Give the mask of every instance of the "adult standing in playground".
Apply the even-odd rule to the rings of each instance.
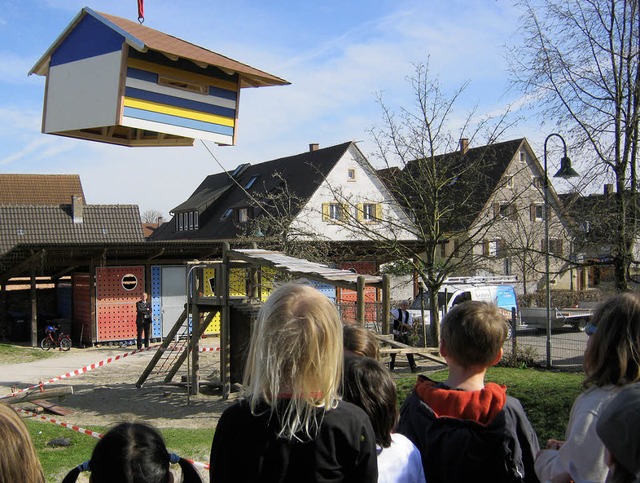
[[[142,337],[144,332],[144,344],[147,349],[149,346],[149,340],[151,324],[151,305],[147,300],[148,294],[143,292],[142,299],[136,302],[136,319],[137,341],[137,348],[142,349]]]
[[[391,310],[391,315],[393,326],[392,332],[394,336],[394,340],[407,345],[411,345],[409,335],[413,330],[413,319],[410,313],[408,312],[409,304],[407,300],[403,300],[398,308]],[[413,354],[407,353],[406,356],[410,366],[411,372],[416,373],[418,370]],[[392,372],[395,366],[396,354],[391,352],[390,357],[391,359],[389,368]]]

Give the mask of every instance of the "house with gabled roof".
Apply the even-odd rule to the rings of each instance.
[[[257,228],[267,233],[276,220],[286,219],[288,235],[300,241],[367,242],[367,238],[350,229],[348,220],[353,217],[385,230],[384,220],[394,220],[395,225],[409,222],[405,213],[397,205],[386,187],[354,142],[348,142],[322,149],[316,144],[311,144],[309,151],[256,164],[241,164],[233,171],[210,175],[203,181],[188,199],[171,210],[172,220],[156,230],[151,240],[199,239],[222,240],[234,240],[254,234]]]
[[[442,238],[437,241],[440,248],[438,258],[466,257],[470,263],[459,265],[468,267],[468,272],[450,274],[457,276],[490,276],[517,275],[522,289],[529,291],[543,288],[545,283],[545,263],[546,241],[545,234],[544,171],[540,162],[526,139],[522,138],[471,148],[468,140],[463,138],[457,151],[435,156],[433,161],[446,176],[445,188],[440,191],[439,209],[451,213],[440,220]],[[578,288],[578,281],[583,279],[582,274],[571,262],[572,246],[571,221],[566,215],[551,183],[549,187],[550,267],[552,289]],[[407,172],[415,179],[420,180],[420,160],[414,160],[401,170],[393,168],[385,170],[381,175],[387,182],[398,183]],[[398,200],[406,206],[419,192]],[[391,188],[395,194],[400,190]]]

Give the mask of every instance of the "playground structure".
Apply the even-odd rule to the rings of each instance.
[[[142,386],[156,366],[165,362],[169,354],[176,353],[164,382],[169,382],[182,364],[188,359],[191,365],[187,382],[190,394],[198,394],[200,385],[199,362],[200,353],[199,338],[216,316],[220,317],[220,381],[216,384],[221,387],[223,397],[228,398],[233,385],[240,383],[252,326],[261,302],[279,280],[302,278],[306,280],[320,282],[356,292],[356,322],[365,325],[364,293],[366,287],[374,287],[381,291],[383,314],[390,311],[389,282],[387,276],[362,275],[351,271],[331,268],[326,265],[288,256],[282,253],[255,248],[247,249],[231,249],[226,242],[223,246],[222,260],[201,262],[197,261],[190,262],[188,281],[189,285],[187,301],[185,309],[136,383],[138,387]],[[233,270],[244,270],[247,290],[241,294],[231,288],[230,275]],[[167,350],[185,326],[190,327],[181,338],[185,340],[184,348],[171,351]],[[204,295],[205,284],[214,289],[208,297]],[[383,332],[388,333],[388,317],[384,317]],[[205,281],[204,273],[210,274]],[[185,324],[189,319],[192,324]]]
[[[187,384],[189,394],[198,395],[201,382],[199,373],[200,339],[206,329],[217,316],[220,321],[220,380],[212,384],[221,387],[223,398],[227,399],[233,387],[237,387],[241,381],[252,327],[261,303],[279,281],[302,279],[308,282],[319,282],[356,292],[356,323],[366,325],[372,322],[365,320],[365,290],[372,287],[380,291],[382,308],[382,318],[380,339],[383,357],[391,353],[410,354],[444,364],[436,349],[410,347],[394,341],[388,336],[390,305],[388,275],[378,276],[357,274],[352,271],[331,268],[326,265],[292,257],[279,252],[259,249],[232,249],[225,242],[221,261],[190,261],[188,298],[185,309],[136,383],[140,388],[158,365],[171,366],[166,373],[165,382],[170,382],[185,361],[189,364]],[[239,270],[245,271],[246,290],[243,294],[232,288],[230,273]],[[174,350],[168,350],[177,338],[183,342]],[[203,288],[207,285],[212,288],[211,295],[205,296]]]

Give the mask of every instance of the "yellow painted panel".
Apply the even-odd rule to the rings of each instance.
[[[229,275],[229,296],[246,296],[246,269],[231,269]]]
[[[218,313],[214,316],[212,320],[205,330],[203,335],[208,335],[219,334],[220,332],[221,322],[220,324],[221,318],[221,313],[219,310]],[[208,314],[209,313],[205,313],[205,318]]]
[[[174,77],[181,80],[190,81],[201,84],[214,86],[236,92],[238,91],[238,83],[227,81],[208,76],[187,71],[157,64],[139,59],[129,58],[127,61],[128,66],[146,71]]]
[[[262,293],[261,299],[264,303],[269,296],[273,290],[274,286],[274,282],[276,274],[276,270],[268,267],[263,267],[261,270],[261,283]]]
[[[216,272],[214,268],[205,268],[203,272],[204,284],[204,296],[207,297],[213,296],[215,295],[213,286],[215,278],[215,272]]]
[[[186,118],[232,127],[235,125],[235,119],[183,108],[158,103],[149,101],[124,97],[124,106],[129,107]]]

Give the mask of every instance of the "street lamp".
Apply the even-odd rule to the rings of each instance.
[[[550,213],[549,206],[549,186],[548,173],[547,150],[547,143],[551,137],[557,137],[562,141],[564,149],[564,155],[561,159],[561,166],[558,172],[553,176],[565,179],[579,176],[577,172],[571,167],[571,162],[567,154],[567,146],[563,137],[555,132],[546,137],[544,144],[544,209],[545,235],[545,266],[546,288],[546,323],[547,331],[546,348],[547,352],[546,356],[548,368],[552,366],[551,351],[551,306],[550,283],[550,247],[549,224]]]

